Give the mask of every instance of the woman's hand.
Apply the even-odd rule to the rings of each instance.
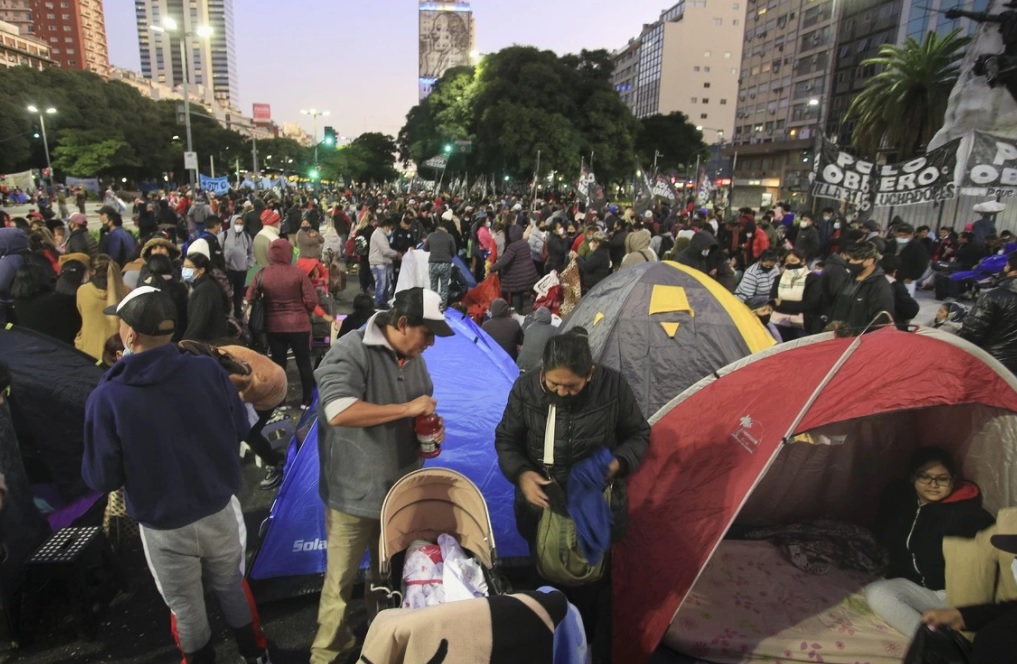
[[[620,463],[617,458],[613,458],[608,467],[607,481],[612,481],[620,470]]]
[[[957,631],[963,631],[966,626],[962,615],[958,609],[954,608],[949,608],[945,609],[935,609],[927,611],[922,615],[922,622],[934,630],[939,627],[948,627]]]
[[[551,484],[551,480],[543,477],[534,471],[524,471],[519,478],[519,486],[527,502],[531,505],[549,510],[550,506],[548,498],[542,487]]]

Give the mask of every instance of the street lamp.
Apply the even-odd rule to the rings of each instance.
[[[314,148],[314,160],[316,164],[318,161],[318,150],[317,127],[317,121],[318,117],[326,117],[330,115],[330,111],[318,111],[312,107],[310,110],[301,110],[300,113],[304,115],[310,115],[314,121],[314,132],[313,136]]]
[[[44,149],[46,157],[47,170],[49,171],[49,179],[51,185],[52,183],[52,169],[45,124],[44,115],[51,115],[56,114],[57,110],[52,107],[46,108],[44,112],[34,105],[26,106],[29,113],[38,114],[42,136],[44,143]]]
[[[185,121],[186,147],[188,153],[193,153],[193,148],[189,94],[189,78],[188,55],[190,51],[188,44],[188,39],[193,37],[208,38],[213,34],[213,29],[206,25],[199,26],[193,31],[181,31],[176,21],[170,17],[164,17],[161,26],[155,25],[148,26],[153,32],[161,33],[180,34],[180,55],[182,70],[182,86]],[[190,183],[193,190],[196,180],[196,169],[188,169]]]

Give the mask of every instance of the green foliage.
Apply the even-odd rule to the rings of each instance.
[[[442,152],[444,144],[457,140],[473,140],[472,154],[454,154],[449,163],[450,170],[509,175],[516,179],[528,180],[534,172],[539,149],[542,173],[557,170],[569,177],[578,177],[581,160],[594,157],[594,170],[602,182],[627,178],[635,168],[633,149],[640,125],[617,95],[610,84],[614,66],[608,51],[588,51],[562,57],[531,47],[513,46],[484,58],[476,68],[459,68],[448,71],[437,83],[430,96],[410,111],[398,138],[399,158],[420,163]]]
[[[173,135],[184,136],[184,127],[176,124],[176,101],[154,101],[143,96],[131,86],[119,81],[106,81],[93,73],[55,69],[37,70],[26,67],[0,69],[0,119],[0,172],[13,172],[45,165],[43,141],[32,137],[31,130],[38,118],[26,110],[31,103],[40,108],[55,107],[58,112],[45,118],[51,153],[58,173],[86,176],[101,174],[137,178],[159,177],[166,171],[183,172],[184,141],[171,141]],[[231,154],[250,155],[246,140],[239,133],[225,129],[212,119],[192,114],[194,146],[205,164],[209,155]],[[81,142],[86,138],[98,141],[86,151]],[[193,105],[193,113],[203,113],[202,107]],[[93,164],[99,170],[87,172]]]
[[[115,169],[133,168],[139,165],[139,160],[131,147],[120,132],[108,132],[104,130],[87,130],[67,129],[59,132],[59,141],[52,153],[54,168],[76,177],[89,177],[95,175],[104,175]]]
[[[680,112],[673,112],[667,115],[657,114],[641,119],[639,136],[636,142],[636,152],[643,168],[651,168],[654,161],[655,152],[659,153],[656,160],[658,168],[662,172],[671,169],[680,170],[694,160],[694,155],[705,150],[707,146],[703,141],[701,133],[690,123],[686,115]]]
[[[398,175],[395,166],[397,148],[395,140],[390,136],[379,133],[369,132],[359,136],[349,146],[336,150],[319,151],[319,160],[321,167],[321,178],[329,180],[337,180],[340,176],[349,181],[384,183],[395,179]]]
[[[852,139],[854,147],[864,154],[873,155],[881,151],[895,152],[898,159],[908,159],[923,152],[928,143],[942,125],[950,94],[959,75],[960,62],[970,40],[957,29],[945,36],[929,31],[921,43],[909,36],[901,47],[891,44],[882,45],[878,57],[863,60],[861,67],[877,66],[882,70],[866,82],[864,89],[855,97],[844,118],[845,122],[855,121]]]

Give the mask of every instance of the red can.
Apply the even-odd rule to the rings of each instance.
[[[441,420],[437,414],[421,415],[415,418],[414,427],[419,446],[418,452],[418,456],[422,458],[436,458],[440,453],[440,445],[437,441],[437,435],[441,428]]]

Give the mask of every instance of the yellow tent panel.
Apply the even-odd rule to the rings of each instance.
[[[649,314],[673,312],[686,312],[694,317],[695,313],[689,303],[685,289],[680,286],[658,284],[653,287],[649,304]]]
[[[676,322],[661,322],[660,324],[669,337],[673,339],[679,327],[680,323]]]

